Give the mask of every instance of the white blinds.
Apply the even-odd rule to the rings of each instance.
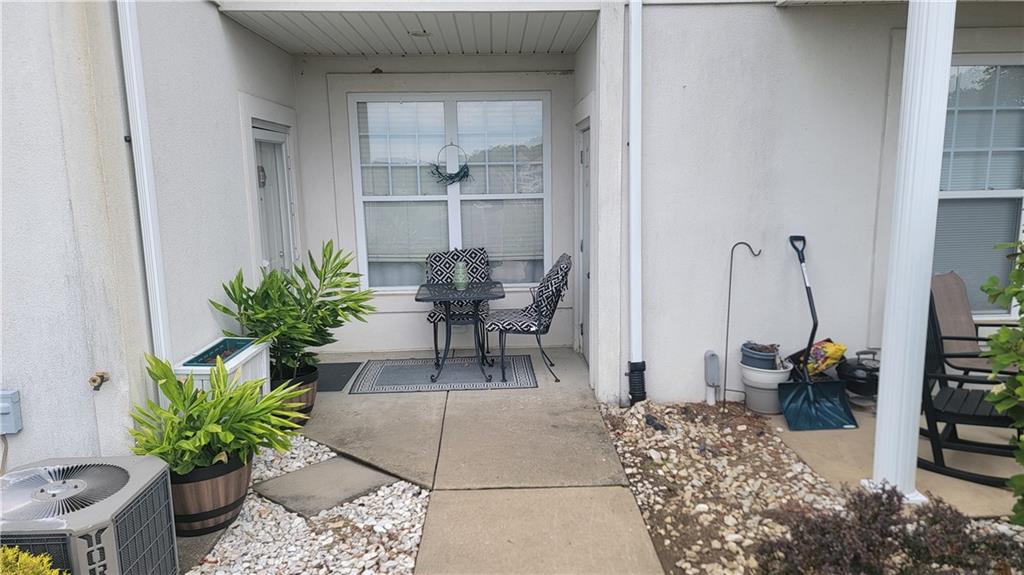
[[[1006,257],[1006,250],[995,251],[994,246],[1016,237],[1019,233],[1021,220],[1021,200],[1012,198],[990,199],[949,199],[940,201],[937,226],[941,233],[937,234],[933,267],[934,273],[957,272],[968,287],[968,293],[973,309],[977,311],[1006,311],[989,303],[978,287],[992,275],[1005,280],[1010,269],[1010,262]]]

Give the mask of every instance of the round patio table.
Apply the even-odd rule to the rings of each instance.
[[[453,283],[427,283],[420,285],[415,297],[416,302],[442,303],[445,314],[445,340],[444,351],[437,367],[437,372],[429,377],[432,382],[436,382],[444,368],[451,346],[452,325],[473,325],[475,349],[477,362],[486,382],[492,381],[492,376],[486,373],[484,367],[487,360],[484,348],[484,327],[479,312],[481,302],[505,298],[503,283],[495,281],[469,282],[465,289],[458,290]],[[462,316],[456,317],[452,315],[452,306],[453,302],[469,302],[472,307],[472,312],[468,317]]]

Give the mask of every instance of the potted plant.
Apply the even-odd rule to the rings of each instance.
[[[335,250],[331,240],[323,245],[319,262],[308,253],[308,267],[301,263],[290,274],[278,270],[264,271],[260,281],[254,288],[246,285],[241,270],[223,288],[233,308],[211,300],[210,304],[217,310],[237,321],[241,332],[236,334],[226,330],[225,335],[251,337],[270,342],[271,374],[271,389],[290,381],[299,385],[305,393],[296,400],[304,405],[296,410],[306,415],[311,414],[315,400],[318,380],[317,357],[310,349],[338,341],[332,331],[353,320],[365,321],[365,316],[375,310],[368,302],[373,296],[372,290],[359,290],[361,274],[347,270],[353,259],[353,254]]]
[[[249,486],[252,458],[263,447],[284,451],[291,446],[290,439],[298,425],[291,420],[302,416],[293,409],[299,404],[291,401],[304,392],[295,385],[283,386],[262,395],[263,380],[241,381],[238,373],[232,379],[219,356],[211,373],[209,391],[197,388],[191,375],[179,382],[170,364],[147,354],[148,372],[168,401],[167,408],[150,401],[146,407],[137,406],[131,415],[137,426],[129,431],[135,441],[134,454],[155,456],[165,461],[170,468],[173,505],[177,535],[197,536],[224,528],[237,517]]]
[[[776,414],[781,412],[778,396],[778,385],[790,379],[792,364],[779,356],[779,344],[760,344],[748,341],[741,346],[741,378],[744,385],[746,406],[753,411],[764,414]]]

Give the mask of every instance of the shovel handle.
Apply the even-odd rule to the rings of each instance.
[[[801,263],[805,263],[805,258],[804,251],[806,244],[806,238],[802,235],[792,235],[788,237],[791,245],[796,252],[799,260]]]

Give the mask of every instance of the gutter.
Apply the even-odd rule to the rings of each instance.
[[[646,399],[645,364],[643,357],[642,263],[642,231],[641,227],[642,203],[641,171],[642,143],[642,0],[629,0],[630,23],[629,40],[629,188],[628,194],[629,230],[629,268],[630,360],[628,366],[629,396],[630,406]]]
[[[138,25],[135,0],[117,0],[117,15],[130,134],[124,138],[131,145],[140,223],[142,250],[145,270],[152,350],[153,354],[161,359],[172,360],[167,305],[159,228],[156,191]]]

